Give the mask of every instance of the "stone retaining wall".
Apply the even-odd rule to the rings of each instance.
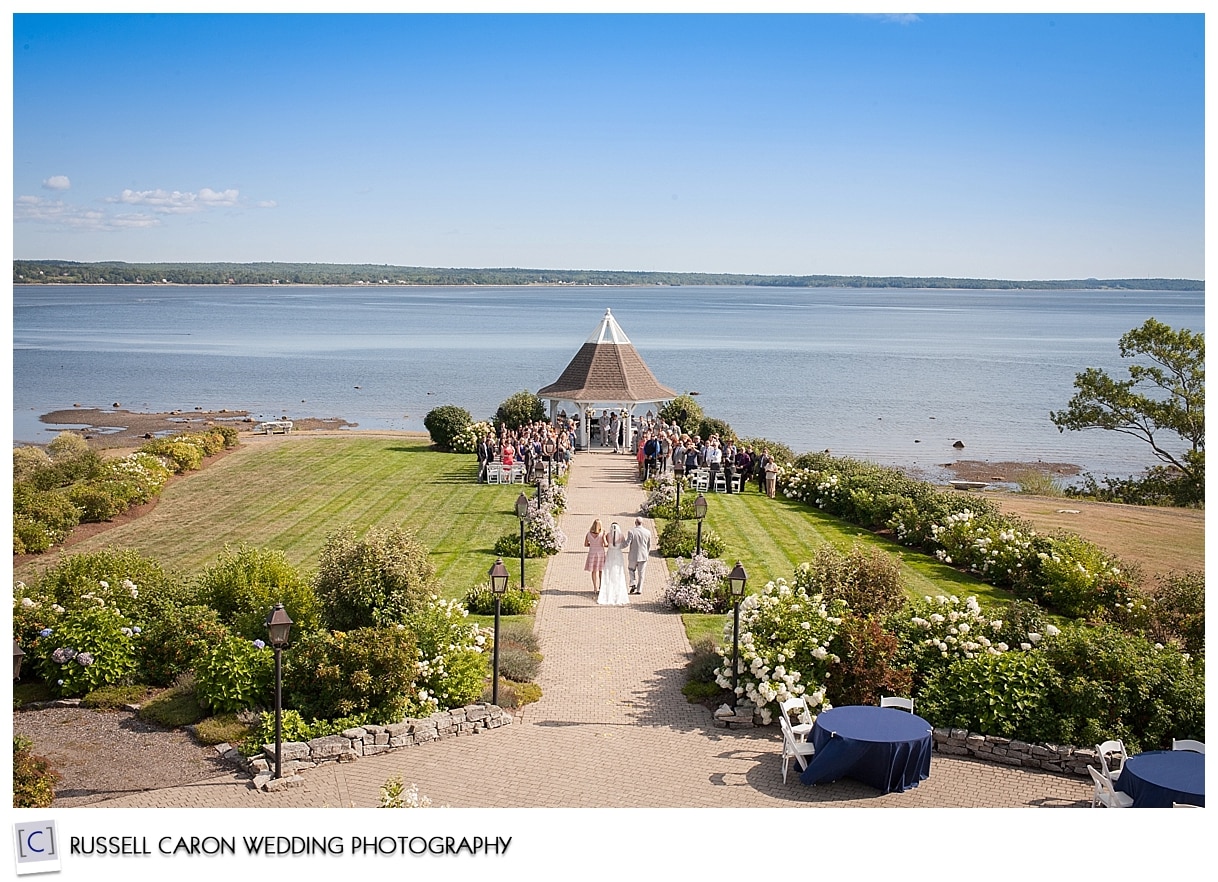
[[[963,729],[934,728],[932,734],[935,750],[942,754],[966,756],[986,761],[1029,769],[1054,772],[1087,778],[1089,766],[1100,767],[1095,748],[1031,744],[1012,739],[976,734]]]
[[[216,748],[225,759],[243,764],[254,777],[254,786],[267,792],[303,784],[300,772],[326,762],[351,762],[363,757],[415,746],[440,739],[473,734],[511,724],[513,720],[512,715],[495,705],[476,703],[434,714],[424,719],[409,719],[390,725],[369,725],[345,730],[341,733],[312,739],[306,742],[283,742],[281,746],[283,778],[274,779],[275,744],[264,745],[262,755],[246,759],[230,744]]]

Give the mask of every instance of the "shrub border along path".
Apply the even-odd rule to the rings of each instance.
[[[913,791],[883,795],[851,780],[815,787],[781,781],[780,740],[775,729],[725,730],[714,728],[709,710],[687,702],[681,692],[689,645],[679,616],[661,605],[663,566],[654,561],[644,595],[625,607],[597,607],[584,566],[582,539],[594,517],[630,524],[644,496],[633,479],[636,464],[629,458],[595,450],[579,454],[573,467],[562,527],[569,537],[567,549],[549,561],[537,616],[537,629],[545,659],[539,676],[544,698],[523,710],[518,724],[474,737],[460,737],[370,757],[348,764],[331,763],[305,772],[301,786],[272,793],[254,792],[247,776],[239,774],[93,804],[108,807],[367,807],[377,805],[381,784],[397,774],[437,804],[459,807],[779,807],[802,805],[877,807],[1090,806],[1092,785],[1077,778],[1006,767],[935,754],[930,778]]]

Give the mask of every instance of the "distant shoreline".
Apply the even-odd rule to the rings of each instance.
[[[147,439],[161,434],[204,430],[216,424],[228,424],[240,429],[242,440],[293,437],[281,435],[266,436],[253,433],[254,427],[261,422],[244,410],[224,409],[213,411],[176,411],[149,413],[122,409],[74,408],[51,411],[39,417],[40,422],[50,425],[83,426],[87,428],[64,428],[82,434],[93,448],[118,451],[136,448]],[[958,460],[939,465],[958,480],[992,483],[1014,483],[1022,472],[1035,471],[1061,477],[1076,476],[1082,469],[1071,462]],[[344,435],[373,435],[430,439],[428,432],[390,429],[360,429],[358,424],[339,418],[293,417],[293,436]],[[900,469],[897,465],[885,464]]]

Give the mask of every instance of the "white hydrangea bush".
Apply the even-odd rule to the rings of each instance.
[[[803,696],[813,714],[832,707],[826,698],[825,684],[830,677],[830,668],[841,660],[833,650],[845,610],[841,602],[791,586],[782,578],[767,584],[760,593],[746,597],[740,604],[739,658],[737,696],[747,697],[754,703],[763,725],[772,722],[777,703],[793,696]],[[716,669],[716,684],[725,689],[732,689],[733,620],[729,617],[726,623],[721,651],[722,665]]]

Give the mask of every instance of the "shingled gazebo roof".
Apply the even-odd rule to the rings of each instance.
[[[667,401],[676,397],[676,393],[658,382],[607,308],[596,330],[581,347],[556,382],[540,389],[538,395],[545,398],[588,403],[634,403]]]

